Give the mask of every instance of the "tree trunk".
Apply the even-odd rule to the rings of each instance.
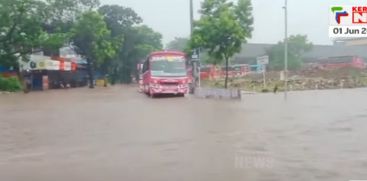
[[[28,87],[26,83],[26,81],[22,72],[20,72],[19,68],[17,71],[16,69],[18,79],[21,84],[23,92],[26,93],[28,93],[29,92]]]
[[[93,65],[90,59],[88,57],[87,60],[87,67],[89,79],[89,88],[93,89],[94,87],[94,75],[93,70],[94,72],[93,67]]]
[[[116,73],[117,75],[115,68],[114,68],[110,75],[108,76],[110,76],[111,84],[111,85],[115,85],[116,81]]]
[[[225,89],[229,88],[228,87],[228,76],[229,62],[229,58],[225,58],[226,60],[226,69],[225,84]]]

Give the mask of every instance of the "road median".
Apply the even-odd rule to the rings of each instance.
[[[206,99],[210,98],[217,99],[231,99],[236,100],[236,99],[240,100],[242,96],[241,90],[237,89],[230,89],[212,88],[197,88],[195,91],[195,97],[202,98],[206,98]]]

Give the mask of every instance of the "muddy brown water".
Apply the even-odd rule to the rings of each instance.
[[[173,181],[244,181],[251,180],[268,181],[287,180],[308,181],[312,180],[333,181],[343,181],[355,179],[367,179],[367,89],[317,91],[291,92],[287,102],[283,101],[283,94],[269,94],[245,95],[243,101],[224,101],[189,98],[165,98],[151,99],[137,92],[135,87],[118,86],[105,89],[87,90],[89,89],[61,90],[23,94],[0,95],[0,181],[7,181]]]

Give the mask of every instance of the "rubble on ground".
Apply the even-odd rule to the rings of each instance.
[[[289,86],[289,90],[316,90],[331,89],[352,88],[356,88],[367,87],[367,70],[360,70],[356,69],[346,68],[347,69],[330,70],[306,71],[290,72],[288,84]],[[280,80],[280,72],[268,72],[266,82],[266,87],[264,87],[263,79],[262,75],[250,75],[244,78],[229,79],[229,87],[242,89],[247,91],[266,92],[271,92],[277,86],[279,91],[284,90],[284,81]],[[205,81],[205,85],[212,87],[223,87],[224,83],[224,79],[220,80]]]

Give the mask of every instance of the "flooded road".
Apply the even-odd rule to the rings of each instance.
[[[331,181],[362,180],[367,178],[367,89],[296,92],[291,93],[288,101],[284,103],[282,94],[270,94],[246,95],[243,101],[220,101],[189,98],[169,98],[151,99],[137,92],[135,87],[114,87],[92,90],[84,89],[39,92],[28,94],[0,95],[0,181],[165,181],[267,181],[288,180],[307,181],[314,180]]]

